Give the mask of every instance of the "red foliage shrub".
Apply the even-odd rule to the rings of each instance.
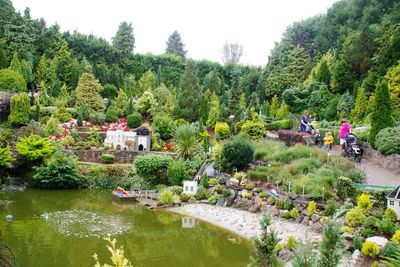
[[[281,140],[285,142],[286,144],[290,145],[296,143],[302,143],[304,142],[303,137],[309,135],[308,133],[300,132],[289,130],[279,130],[278,133],[279,140]]]

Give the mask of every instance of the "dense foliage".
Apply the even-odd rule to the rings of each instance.
[[[241,137],[237,137],[231,140],[230,140],[223,145],[222,152],[222,158],[221,160],[222,168],[228,170],[232,170],[236,168],[240,170],[247,166],[253,159],[254,154],[254,150],[253,146],[249,140]]]
[[[395,127],[391,128],[386,128],[382,130],[378,133],[376,137],[375,144],[376,148],[382,153],[386,155],[393,154],[400,154],[400,127]]]
[[[167,171],[169,164],[173,159],[159,155],[147,155],[145,156],[141,156],[136,158],[134,164],[137,174],[141,176],[146,181],[152,185],[162,184],[167,184],[168,179],[167,178]]]
[[[23,76],[19,73],[11,69],[1,69],[0,72],[0,89],[6,90],[14,92],[22,91],[26,91],[26,83]]]
[[[34,174],[32,180],[35,186],[47,188],[76,188],[82,185],[84,180],[83,176],[76,167],[77,160],[76,156],[70,153],[65,153],[59,150],[54,153],[44,164],[34,169]]]
[[[21,140],[16,144],[16,148],[19,154],[23,156],[27,159],[31,161],[34,161],[43,159],[47,157],[53,153],[54,151],[54,147],[47,138],[43,138],[39,136],[31,134],[31,135],[21,138]]]

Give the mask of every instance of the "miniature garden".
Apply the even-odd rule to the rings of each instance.
[[[121,23],[112,43],[95,36],[69,32],[61,33],[58,25],[46,26],[44,21],[31,18],[28,9],[23,14],[16,12],[11,1],[0,1],[0,17],[7,25],[0,24],[0,187],[0,237],[0,266],[99,266],[110,259],[115,267],[142,266],[276,266],[314,267],[353,266],[400,266],[400,190],[395,177],[391,184],[370,184],[371,175],[363,166],[377,166],[396,177],[400,174],[400,101],[399,6],[391,0],[384,4],[344,0],[332,5],[328,13],[289,27],[281,41],[276,44],[265,67],[243,65],[226,53],[224,63],[188,59],[179,33],[175,31],[168,40],[165,55],[133,54],[135,43],[132,24]],[[345,152],[353,144],[363,148],[359,158]],[[348,134],[356,135],[357,142],[347,141]],[[344,124],[352,129],[342,137]],[[373,181],[389,179],[376,174]],[[323,24],[333,35],[320,30]],[[238,47],[227,43],[226,50]]]

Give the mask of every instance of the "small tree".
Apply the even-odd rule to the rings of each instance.
[[[274,95],[272,99],[269,111],[269,115],[271,118],[275,118],[277,114],[279,107],[279,99],[277,95]]]
[[[319,266],[326,267],[335,267],[338,265],[343,254],[344,241],[342,237],[341,232],[340,225],[330,219],[324,226],[323,238],[319,248],[320,256]]]
[[[357,94],[355,105],[355,106],[350,115],[351,119],[355,122],[357,123],[361,123],[363,120],[366,114],[367,110],[367,98],[365,94],[365,89],[363,88],[359,88]]]
[[[147,182],[152,185],[156,185],[162,183],[167,185],[167,169],[172,159],[170,158],[159,155],[146,155],[144,156],[140,156],[135,159],[134,164],[137,174],[143,178]]]
[[[181,186],[183,181],[188,179],[189,177],[186,171],[186,165],[183,161],[175,160],[177,161],[172,161],[169,163],[167,172],[169,184],[172,185]]]
[[[78,159],[74,154],[68,153],[67,154],[60,150],[54,153],[50,159],[46,161],[44,165],[35,168],[34,170],[33,181],[35,185],[39,187],[50,188],[74,188],[78,187],[83,184],[84,179],[83,175],[79,172],[76,166]]]
[[[279,242],[280,240],[276,231],[268,229],[271,224],[271,216],[267,214],[264,214],[260,221],[261,229],[261,234],[259,238],[253,238],[254,245],[256,249],[256,256],[252,260],[256,265],[265,266],[276,266],[278,259],[276,253],[275,247]]]
[[[186,159],[190,159],[198,152],[201,147],[197,138],[195,127],[189,124],[185,124],[178,127],[177,127],[174,144],[175,150],[180,158]]]
[[[3,168],[10,168],[13,161],[15,161],[15,160],[12,156],[11,150],[9,146],[8,145],[5,147],[0,147],[0,166]],[[1,176],[1,172],[0,174]]]
[[[376,86],[375,97],[375,104],[374,109],[371,115],[371,129],[369,138],[369,142],[375,147],[375,141],[376,137],[380,130],[385,128],[394,126],[394,120],[392,116],[392,106],[388,88],[387,80],[383,80],[378,82]]]
[[[30,100],[27,94],[25,93],[21,93],[11,97],[10,102],[10,111],[9,120],[11,124],[16,125],[23,125],[29,123],[30,104]]]
[[[83,105],[87,105],[89,107],[93,110],[98,111],[104,111],[105,106],[102,98],[100,94],[102,90],[102,86],[92,73],[83,73],[79,79],[78,84],[75,90],[76,100],[76,107],[78,108]]]
[[[312,245],[308,243],[304,244],[298,244],[296,249],[293,255],[293,258],[292,263],[293,267],[317,267],[318,265],[318,261],[316,255],[317,254],[313,252]]]
[[[63,132],[63,128],[59,125],[60,123],[58,119],[54,117],[51,117],[47,122],[45,126],[45,134],[49,136],[50,135],[61,135]]]
[[[166,140],[164,139],[168,139],[172,137],[176,127],[173,119],[165,114],[161,113],[155,116],[153,120],[155,131],[160,134],[161,139]]]
[[[237,137],[229,141],[224,144],[222,150],[222,160],[221,164],[223,169],[231,170],[235,168],[241,169],[247,166],[253,159],[254,153],[254,149],[251,143],[248,139],[241,137]]]
[[[1,69],[0,72],[0,88],[6,90],[13,92],[21,92],[26,91],[26,82],[22,75],[20,73],[10,69]]]
[[[133,112],[132,114],[128,115],[128,120],[127,124],[129,128],[135,128],[139,127],[142,123],[142,118],[141,114],[137,112]]]
[[[149,91],[145,91],[141,97],[139,99],[137,103],[137,110],[144,116],[150,115],[154,108],[156,107],[157,103],[155,99],[153,94]]]
[[[106,122],[114,122],[118,121],[118,117],[116,109],[114,106],[115,105],[110,105],[112,106],[109,106],[106,112],[105,118]]]
[[[41,160],[47,157],[53,153],[54,152],[54,148],[47,138],[41,138],[40,136],[31,134],[29,136],[21,138],[21,140],[16,144],[16,148],[19,154],[31,161]]]
[[[123,117],[125,113],[127,106],[128,102],[128,98],[125,92],[121,89],[118,91],[118,95],[116,100],[115,103],[116,110],[119,117]]]

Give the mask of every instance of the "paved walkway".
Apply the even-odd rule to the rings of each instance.
[[[365,183],[368,184],[373,185],[392,186],[396,186],[400,185],[400,176],[371,162],[367,160],[363,159],[361,163],[356,165],[364,172],[366,180]]]

